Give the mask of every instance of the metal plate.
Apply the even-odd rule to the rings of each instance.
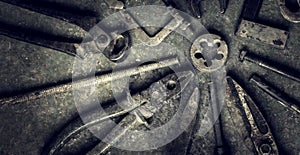
[[[246,20],[242,20],[236,33],[236,35],[240,36],[241,37],[257,41],[282,49],[284,49],[288,38],[288,32],[286,31],[275,28],[261,24],[260,24]]]

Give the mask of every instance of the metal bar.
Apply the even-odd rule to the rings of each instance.
[[[289,108],[289,109],[298,113],[300,113],[300,107],[294,103],[295,101],[291,98],[285,94],[280,92],[278,89],[271,85],[263,79],[257,75],[253,75],[250,80],[250,82],[254,83],[256,85],[262,90],[271,96],[275,99],[276,99],[278,103],[279,103],[285,107]]]
[[[265,60],[256,55],[249,53],[248,51],[242,50],[239,57],[240,61],[244,62],[243,61],[245,60],[251,62],[269,70],[270,70],[276,73],[286,77],[297,82],[300,82],[300,78],[296,71],[294,72],[291,71],[291,69],[286,69],[288,68],[283,69],[276,66],[275,63],[272,63]]]
[[[6,98],[0,99],[0,106],[6,105],[9,104],[11,105],[19,103],[26,102],[38,99],[47,96],[51,95],[64,93],[72,90],[72,89],[88,87],[95,85],[99,85],[100,84],[130,76],[139,74],[140,73],[150,71],[167,67],[179,64],[179,60],[176,58],[170,58],[158,62],[144,65],[133,68],[126,69],[107,74],[96,76],[95,78],[91,78],[77,81],[75,81],[60,85],[36,91],[21,95]]]
[[[210,83],[209,84],[209,91],[211,104],[212,116],[212,121],[215,121],[213,126],[215,138],[216,145],[214,154],[217,155],[224,155],[229,154],[229,148],[226,144],[225,141],[222,126],[222,122],[221,113],[222,107],[220,106],[224,105],[222,103],[225,98],[223,98],[224,94],[222,94],[222,91],[220,93],[220,89],[221,90],[223,89],[219,87],[218,82],[214,81]]]

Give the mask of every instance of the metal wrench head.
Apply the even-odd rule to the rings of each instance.
[[[297,0],[298,6],[299,4],[298,9],[298,11],[294,12],[289,9],[286,4],[287,4],[286,0],[277,0],[278,4],[279,5],[282,16],[287,20],[294,23],[300,23],[300,13],[299,9],[300,5],[300,1],[298,0]]]
[[[236,94],[238,99],[237,101],[241,110],[241,112],[246,118],[247,123],[249,126],[248,130],[249,134],[249,138],[245,138],[247,139],[250,138],[253,144],[255,149],[258,154],[268,154],[275,155],[279,154],[278,149],[273,136],[267,123],[262,114],[251,98],[246,92],[236,81],[231,78],[227,78],[228,86],[233,93],[231,94]]]

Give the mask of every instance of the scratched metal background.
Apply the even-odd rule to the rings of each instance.
[[[242,84],[254,99],[268,122],[274,135],[281,154],[300,154],[300,116],[288,110],[277,103],[271,98],[252,86],[247,81],[252,73],[257,72],[270,82],[277,85],[280,89],[299,101],[300,101],[300,84],[289,80],[276,74],[249,63],[242,63],[238,62],[238,51],[245,45],[251,50],[260,55],[281,63],[295,69],[300,70],[300,24],[293,24],[286,21],[281,15],[275,0],[264,0],[258,17],[262,22],[287,27],[290,33],[286,48],[285,50],[279,50],[263,44],[239,38],[234,35],[243,4],[244,0],[229,0],[228,8],[225,15],[219,14],[218,0],[203,0],[201,4],[203,16],[201,20],[204,26],[210,31],[221,35],[227,41],[229,48],[229,58],[227,64],[227,69],[233,74],[238,77]],[[73,101],[72,92],[51,96],[31,102],[5,106],[0,108],[0,154],[40,154],[44,146],[51,136],[55,135],[56,131],[77,115],[76,109]],[[2,36],[0,36],[0,96],[8,96],[43,86],[51,85],[65,81],[70,80],[72,76],[72,70],[74,58],[56,51],[33,45]],[[166,154],[180,154],[189,143],[191,149],[190,154],[212,154],[214,144],[212,129],[204,138],[193,134],[191,143],[185,138],[189,131],[167,146],[160,149],[155,153]],[[231,120],[235,117],[230,117],[226,108],[223,111],[225,135],[229,142],[233,154],[253,154],[245,148],[242,141],[234,132],[234,127]],[[163,3],[158,0],[128,0],[126,6],[132,6],[150,4],[155,4],[162,5]],[[99,61],[99,70],[103,71],[110,70],[110,65],[107,60]],[[189,12],[185,1],[175,0],[181,10]],[[203,102],[201,106],[206,106],[207,95],[204,90],[201,97]],[[129,153],[129,152],[113,149],[110,154]],[[195,120],[196,126],[193,130],[197,130],[197,120]],[[187,45],[179,45],[178,46],[184,47]],[[108,14],[104,9],[103,13]],[[22,18],[17,16],[14,18]],[[174,43],[176,46],[176,39]]]

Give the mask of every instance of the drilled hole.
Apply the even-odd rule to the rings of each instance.
[[[166,86],[168,90],[174,90],[176,87],[176,83],[177,85],[176,81],[172,80],[168,81]]]
[[[104,55],[112,61],[117,61],[123,58],[125,54],[125,50],[127,49],[128,45],[129,42],[127,37],[125,36],[119,36],[119,37],[112,41],[110,43],[105,49],[103,52]]]
[[[194,56],[196,59],[204,59],[203,55],[200,53],[195,53]]]
[[[113,55],[117,55],[121,53],[119,52],[122,52],[126,46],[126,39],[124,37],[120,37],[122,38],[117,39],[114,49],[112,52]]]
[[[269,145],[267,144],[263,144],[261,147],[262,154],[263,153],[270,153],[271,149]]]

